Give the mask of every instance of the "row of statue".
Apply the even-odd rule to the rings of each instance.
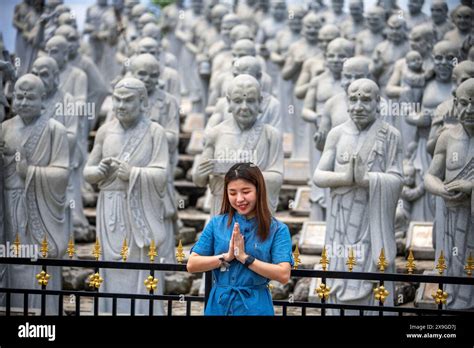
[[[162,262],[175,263],[174,249],[178,223],[174,179],[178,158],[181,104],[188,100],[192,113],[204,114],[205,134],[202,153],[196,156],[191,176],[195,185],[211,189],[211,216],[219,213],[224,187],[223,175],[235,162],[251,160],[264,172],[270,209],[275,213],[284,177],[283,139],[288,133],[292,142],[290,159],[308,161],[311,210],[310,220],[326,221],[326,245],[362,246],[355,271],[374,272],[383,247],[390,272],[395,272],[396,232],[404,234],[410,221],[434,221],[435,254],[444,253],[448,266],[447,275],[462,276],[465,260],[474,248],[474,39],[472,2],[464,1],[450,9],[444,0],[430,1],[431,17],[422,12],[424,0],[409,0],[407,12],[393,1],[381,1],[367,9],[361,0],[348,0],[349,14],[344,11],[344,0],[331,0],[329,6],[318,0],[312,0],[308,5],[287,6],[285,0],[239,0],[231,6],[215,0],[191,0],[189,9],[179,0],[161,9],[159,16],[137,0],[100,0],[88,9],[83,31],[79,33],[75,15],[63,0],[25,0],[14,8],[13,24],[17,31],[14,55],[7,52],[0,40],[0,169],[0,243],[39,244],[46,238],[51,258],[63,258],[70,238],[90,231],[82,203],[97,190],[96,233],[103,249],[103,260],[120,260],[123,241],[128,241],[130,261],[146,261],[151,242],[156,244]],[[375,305],[372,281],[337,280],[327,281],[332,290],[331,303]],[[100,270],[104,281],[101,292],[149,293],[142,284],[146,271]],[[35,276],[41,269],[18,264],[0,268],[0,286],[15,288],[39,288]],[[474,309],[473,286],[445,285],[448,295],[447,309]],[[48,268],[51,278],[47,288],[61,289],[60,268]],[[333,258],[328,270],[345,270],[345,258]],[[130,313],[129,300],[118,300],[118,313]],[[148,314],[148,301],[137,301],[136,314]],[[48,312],[57,313],[57,298],[48,295]],[[23,307],[23,296],[12,295],[12,307]],[[101,300],[101,311],[111,312],[111,300]],[[163,293],[164,276],[160,273],[157,293]],[[31,296],[30,307],[39,307],[39,296]],[[96,129],[93,147],[89,152],[89,134]],[[156,315],[165,313],[161,304],[154,308]],[[385,286],[394,295],[393,283]]]

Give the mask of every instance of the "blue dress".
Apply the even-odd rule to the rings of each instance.
[[[229,244],[235,222],[239,223],[241,233],[244,237],[245,245],[245,253],[252,256],[261,261],[274,264],[289,262],[293,267],[292,247],[291,238],[288,227],[283,223],[272,217],[269,235],[265,241],[261,241],[257,235],[257,222],[255,217],[250,219],[235,212],[231,225],[227,227],[228,214],[214,216],[206,226],[199,240],[190,251],[203,256],[211,256],[226,253],[229,248]],[[205,311],[205,315],[274,315],[273,303],[268,286],[269,279],[259,275],[243,265],[235,259],[230,263],[230,267],[227,271],[223,271],[219,268],[213,270],[213,284]]]

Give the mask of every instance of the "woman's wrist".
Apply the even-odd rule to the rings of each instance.
[[[219,256],[221,257],[225,260],[223,261],[230,262],[234,259],[230,257],[229,254],[230,253],[224,253]]]
[[[238,261],[242,263],[243,264],[244,264],[246,259],[249,255],[245,253],[239,253],[239,255],[237,257]]]

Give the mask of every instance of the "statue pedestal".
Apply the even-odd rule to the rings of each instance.
[[[433,260],[435,257],[435,251],[433,247],[433,242],[432,238],[433,232],[433,223],[429,222],[422,222],[412,221],[409,226],[407,235],[406,244],[406,248],[407,252],[410,248],[412,248],[415,259]]]
[[[306,221],[303,225],[298,245],[301,253],[308,254],[317,255],[321,254],[325,242],[326,228],[326,222]]]

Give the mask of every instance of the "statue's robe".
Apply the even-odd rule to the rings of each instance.
[[[283,158],[282,135],[278,130],[268,124],[264,124],[259,120],[248,130],[241,131],[234,118],[231,118],[212,128],[206,131],[205,142],[205,147],[200,160],[213,159],[221,159],[219,160],[231,159],[235,161],[241,158],[246,162],[250,161],[258,166],[262,172],[265,179],[270,210],[275,213],[278,202],[279,193],[283,180]],[[212,193],[211,202],[211,217],[219,213],[222,202],[224,183],[224,175],[211,175],[209,178],[209,187]],[[195,177],[196,173],[193,173],[193,181],[196,182]]]
[[[69,150],[67,132],[63,125],[45,113],[26,127],[19,115],[2,123],[5,138],[6,150],[4,154],[5,196],[5,219],[6,239],[11,245],[15,240],[18,233],[21,245],[40,245],[46,236],[49,247],[48,258],[62,258],[66,250],[69,237],[67,226],[66,207],[66,192],[69,174]],[[37,266],[33,267],[25,265],[8,265],[7,285],[11,288],[19,288],[40,289],[35,277],[42,269]],[[52,276],[46,288],[60,290],[62,285],[60,267],[48,267],[47,272]],[[28,165],[26,179],[21,178],[16,169],[16,152],[26,157]],[[57,296],[47,296],[46,309],[48,314],[57,315],[58,307],[58,301]],[[11,302],[12,307],[23,307],[23,295],[12,295]],[[29,308],[40,308],[40,296],[30,294]]]
[[[356,262],[354,272],[377,272],[377,265],[380,253],[383,247],[388,265],[387,272],[395,272],[396,245],[394,229],[395,211],[403,183],[401,139],[399,133],[395,128],[380,120],[376,120],[366,131],[365,137],[360,139],[356,148],[348,143],[343,146],[338,146],[336,152],[336,161],[347,163],[352,156],[343,157],[343,152],[358,153],[367,169],[369,178],[369,188],[354,186],[331,188],[331,198],[328,213],[325,244],[333,253],[337,253],[339,248],[351,246],[355,250]],[[373,294],[374,281],[360,280],[328,279],[327,284],[332,290],[328,302],[342,304],[379,305]],[[346,263],[347,257],[333,257],[327,270],[336,271],[347,271]],[[340,140],[355,127],[351,119],[335,128],[330,132],[340,132]],[[391,293],[385,302],[386,305],[393,305],[394,286],[392,282],[385,282],[385,288]],[[345,311],[346,314],[358,314],[358,311]],[[329,311],[338,315],[340,310]]]
[[[122,259],[121,252],[125,238],[129,248],[129,261],[147,262],[150,243],[154,240],[159,255],[163,255],[166,236],[164,222],[164,207],[163,202],[166,192],[166,177],[168,170],[168,147],[165,131],[158,123],[152,122],[147,118],[143,118],[132,128],[125,130],[117,119],[99,127],[94,146],[84,171],[85,176],[98,165],[103,158],[112,157],[126,162],[132,167],[129,181],[124,181],[117,176],[117,167],[104,179],[98,182],[100,191],[97,206],[97,235],[103,250],[103,261],[118,261]],[[142,282],[150,275],[148,271],[129,272],[129,270],[105,269],[100,272],[104,282],[99,291],[108,292],[119,292],[139,294],[149,293]],[[149,301],[137,300],[135,307],[136,314],[148,314]],[[130,313],[130,300],[117,300],[117,313]],[[112,312],[112,303],[110,299],[101,299],[99,311]],[[164,275],[160,272],[154,276],[160,281],[156,293],[163,293]],[[154,314],[164,314],[161,301],[155,301]]]

